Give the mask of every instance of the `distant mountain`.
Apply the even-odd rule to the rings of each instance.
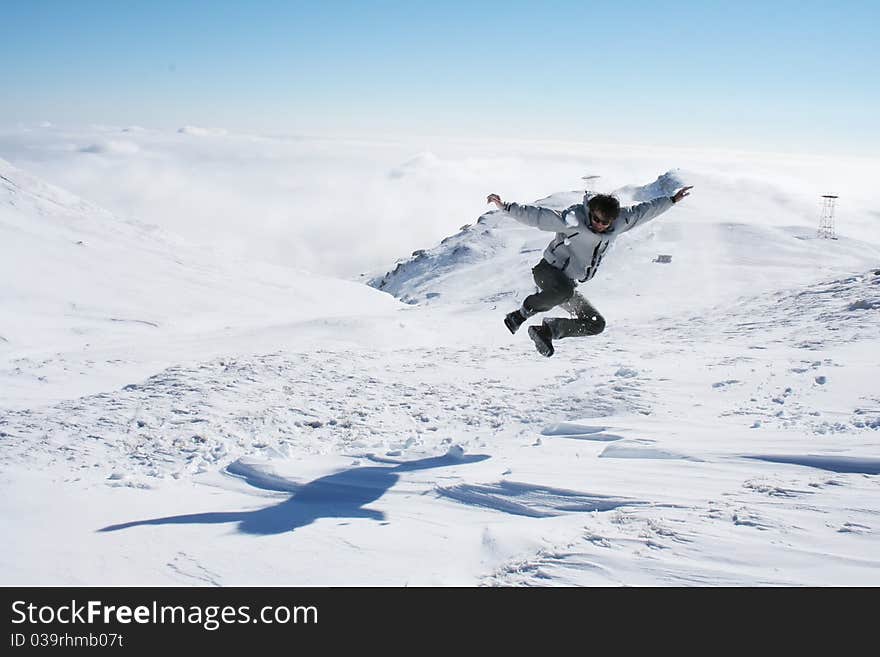
[[[656,312],[658,308],[672,312],[696,306],[712,305],[780,286],[808,284],[841,273],[862,271],[880,263],[880,246],[843,236],[836,240],[817,239],[814,214],[769,185],[732,183],[693,172],[673,170],[644,185],[630,185],[613,191],[624,206],[671,194],[687,183],[696,187],[688,200],[643,227],[635,229],[618,240],[595,279],[581,287],[583,292],[606,308],[610,305],[620,313]],[[465,304],[512,309],[535,288],[530,272],[554,234],[520,224],[503,212],[492,210],[433,247],[413,252],[412,256],[398,261],[392,270],[368,278],[368,284],[411,304]],[[582,201],[584,191],[569,191],[539,199],[533,203],[558,210]],[[652,297],[649,305],[638,297]]]

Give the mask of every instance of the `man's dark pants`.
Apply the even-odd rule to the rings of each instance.
[[[559,318],[545,318],[544,323],[550,327],[554,339],[569,337],[577,337],[600,334],[605,328],[605,320],[601,315],[582,295],[575,291],[576,284],[561,271],[543,259],[532,270],[534,279],[540,291],[527,297],[523,303],[524,314],[530,316],[540,312],[545,312],[557,306],[561,306],[575,317],[575,319]]]

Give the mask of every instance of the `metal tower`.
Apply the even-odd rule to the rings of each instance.
[[[822,210],[818,231],[818,237],[829,239],[836,239],[834,217],[836,199],[839,197],[835,195],[823,195],[821,198],[823,199]]]

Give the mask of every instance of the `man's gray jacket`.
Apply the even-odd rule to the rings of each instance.
[[[586,282],[594,276],[612,242],[623,233],[658,216],[673,206],[671,197],[664,196],[632,206],[621,208],[619,216],[605,232],[600,233],[593,230],[588,217],[587,205],[591,194],[586,194],[583,202],[560,211],[542,207],[511,203],[505,204],[504,209],[519,222],[546,231],[555,232],[556,236],[543,253],[543,258],[549,263],[562,271],[573,281]]]

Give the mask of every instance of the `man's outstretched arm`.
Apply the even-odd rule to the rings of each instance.
[[[548,232],[565,232],[568,228],[561,212],[540,206],[522,205],[512,202],[505,202],[496,194],[490,194],[487,198],[487,203],[493,203],[500,209],[508,213],[519,222]]]
[[[663,196],[636,205],[621,209],[620,215],[615,223],[615,227],[622,232],[630,229],[638,225],[642,225],[655,218],[689,195],[689,191],[694,186],[686,186],[679,190],[673,195],[668,197]]]

